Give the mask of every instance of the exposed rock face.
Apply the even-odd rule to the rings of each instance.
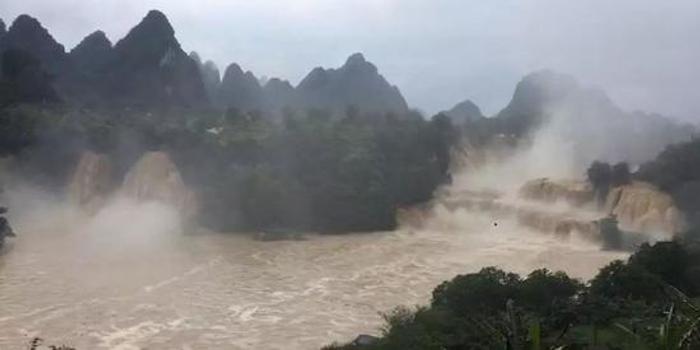
[[[174,35],[174,31],[165,15],[158,11],[153,10],[121,40],[114,47],[114,61],[109,66],[109,95],[119,100],[123,104],[148,107],[161,106],[176,106],[189,107],[206,105],[208,101],[197,63],[183,51]]]
[[[456,105],[451,109],[447,111],[441,112],[450,117],[455,124],[462,124],[468,122],[472,122],[484,118],[484,117],[479,107],[470,100],[466,100]]]
[[[594,198],[594,192],[591,185],[587,181],[567,180],[554,181],[547,178],[542,178],[529,181],[521,187],[519,194],[523,199],[551,202],[563,201],[576,206],[580,206],[591,203]]]
[[[244,112],[255,110],[262,110],[264,102],[263,90],[254,74],[250,71],[244,72],[238,64],[233,63],[227,67],[218,94],[218,105],[225,108],[236,108]]]
[[[364,59],[363,55],[358,53],[349,57],[344,65],[338,69],[331,69],[315,68],[301,81],[297,88],[301,106],[307,108],[320,108],[343,112],[347,107],[352,106],[363,112],[405,112],[408,108],[406,102],[397,87],[389,84],[383,76],[379,74],[376,66]]]
[[[125,177],[120,193],[127,197],[139,200],[148,201],[158,201],[170,205],[179,210],[183,217],[189,218],[196,214],[198,206],[195,194],[186,186],[176,166],[165,152],[150,152],[143,155],[130,170]]]
[[[15,20],[0,42],[0,53],[10,49],[20,50],[30,54],[39,61],[48,72],[55,75],[62,73],[66,67],[67,57],[63,46],[55,41],[46,28],[44,28],[38,20],[27,15],[20,15]]]
[[[110,192],[114,188],[112,163],[106,155],[95,153],[91,151],[85,151],[81,156],[79,162],[68,187],[69,200],[79,206],[89,210],[95,210],[102,206]]]
[[[606,212],[616,215],[622,229],[648,233],[660,233],[670,235],[683,231],[685,227],[683,215],[675,205],[671,196],[662,192],[650,184],[642,182],[633,182],[633,183],[615,188],[610,191],[605,206]]]

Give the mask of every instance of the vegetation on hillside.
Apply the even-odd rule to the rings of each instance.
[[[448,179],[449,151],[458,138],[449,119],[441,116],[428,121],[418,114],[359,114],[351,109],[340,119],[323,110],[290,112],[283,122],[276,122],[257,112],[241,112],[233,108],[222,114],[214,111],[178,110],[172,109],[161,113],[128,111],[72,109],[66,106],[43,107],[32,105],[17,105],[0,110],[0,154],[15,156],[22,177],[50,189],[63,190],[83,149],[91,149],[111,156],[120,175],[125,173],[144,151],[165,149],[174,159],[187,182],[202,196],[202,223],[221,230],[258,230],[262,229],[315,230],[326,232],[381,230],[395,228],[395,211],[398,207],[428,201],[436,187]]]
[[[683,211],[692,226],[700,227],[700,139],[696,138],[691,141],[684,143],[670,145],[662,152],[653,161],[643,164],[635,175],[639,179],[651,182],[671,195],[679,208]]]

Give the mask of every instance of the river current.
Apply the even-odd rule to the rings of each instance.
[[[215,233],[199,229],[179,227],[176,213],[160,204],[117,201],[95,216],[85,215],[29,193],[15,194],[10,219],[19,235],[0,254],[0,349],[24,349],[33,337],[40,337],[52,344],[66,344],[82,349],[317,349],[334,341],[345,342],[360,333],[380,334],[382,314],[399,305],[410,306],[429,303],[432,289],[442,281],[492,265],[524,274],[535,268],[561,269],[578,278],[591,278],[602,265],[625,254],[601,251],[597,245],[575,240],[560,240],[551,235],[528,231],[508,221],[498,221],[484,213],[439,210],[419,229],[406,226],[392,232],[330,236],[307,234],[305,240],[264,242],[253,239],[250,235]]]

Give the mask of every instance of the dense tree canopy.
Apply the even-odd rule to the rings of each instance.
[[[700,256],[696,252],[696,242],[679,242],[661,242],[654,245],[644,245],[625,262],[615,261],[601,269],[597,276],[585,285],[561,272],[553,273],[547,270],[535,270],[525,278],[491,267],[478,272],[459,276],[438,286],[434,291],[432,305],[415,309],[399,308],[385,316],[386,322],[382,336],[370,345],[351,344],[330,346],[325,349],[546,349],[695,349],[700,347],[700,309],[689,297],[697,297],[699,291],[687,284],[692,281],[686,270],[691,266],[700,264]]]

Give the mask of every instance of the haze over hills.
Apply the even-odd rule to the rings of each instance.
[[[101,30],[86,36],[68,55],[64,49],[37,20],[27,15],[18,17],[0,43],[0,52],[14,49],[29,53],[41,62],[41,67],[55,79],[55,88],[65,102],[100,106],[150,108],[176,107],[213,108],[219,109],[234,108],[244,111],[254,110],[277,112],[285,107],[298,109],[309,108],[326,109],[339,112],[352,105],[364,112],[405,112],[408,107],[398,88],[388,83],[379,73],[376,67],[360,54],[353,54],[344,65],[337,69],[316,68],[295,88],[285,81],[273,77],[263,87],[253,72],[245,71],[235,63],[229,64],[222,77],[212,61],[203,62],[196,52],[187,55],[182,49],[168,20],[161,12],[153,10],[113,46]]]
[[[464,100],[453,107],[449,110],[441,112],[451,118],[454,122],[458,123],[462,123],[473,122],[485,117],[482,113],[480,109],[475,103],[470,100]]]
[[[564,163],[577,164],[579,168],[571,170],[580,174],[583,168],[595,160],[614,162],[625,161],[635,165],[653,159],[666,145],[690,140],[697,131],[692,125],[679,123],[657,114],[623,111],[602,90],[582,86],[571,76],[546,70],[528,74],[517,84],[512,98],[507,106],[491,118],[476,118],[466,124],[472,135],[472,141],[483,140],[485,135],[505,135],[514,140],[529,140],[536,149],[532,152],[553,157],[556,149],[561,157],[571,157]],[[453,111],[444,112],[449,116],[455,115],[457,122],[465,117]]]
[[[33,100],[52,99],[55,94],[67,103],[101,108],[122,107],[148,110],[177,107],[222,110],[233,108],[243,112],[256,110],[272,116],[279,116],[283,110],[324,109],[340,115],[352,106],[362,113],[405,113],[410,108],[398,88],[386,80],[375,66],[360,53],[352,54],[340,68],[314,68],[296,87],[282,79],[272,78],[263,83],[252,73],[231,62],[222,75],[213,62],[204,60],[194,51],[188,55],[183,51],[166,16],[153,9],[124,37],[113,46],[101,30],[89,35],[68,53],[37,20],[27,15],[19,16],[0,41],[0,51],[17,50],[29,54],[39,62],[32,70],[26,69],[19,81],[27,80],[32,92],[45,91]],[[535,130],[545,131],[573,149],[583,165],[593,159],[626,160],[636,164],[654,157],[666,144],[688,140],[694,129],[668,120],[658,115],[623,111],[602,91],[581,86],[573,77],[549,71],[539,71],[524,77],[516,87],[511,102],[492,118],[484,118],[478,106],[468,99],[443,113],[459,124],[467,123],[477,138],[497,132],[518,138],[525,137]],[[586,142],[594,138],[600,142]]]
[[[399,304],[416,305],[433,298],[432,306],[386,314],[383,339],[364,335],[354,342],[324,349],[539,348],[600,347],[598,333],[612,340],[614,327],[649,332],[613,349],[636,349],[643,337],[682,323],[698,328],[698,308],[687,305],[700,294],[700,245],[683,241],[700,237],[700,140],[692,140],[694,129],[658,115],[624,111],[603,90],[586,87],[570,75],[544,70],[528,74],[515,86],[511,101],[497,114],[487,117],[470,98],[432,117],[411,109],[401,93],[362,53],[352,54],[336,68],[314,67],[299,84],[253,72],[243,55],[221,69],[194,51],[184,50],[165,14],[152,10],[114,46],[102,30],[93,31],[68,52],[34,17],[20,15],[8,30],[0,30],[0,207],[0,249],[0,287],[0,304],[9,306],[0,323],[0,348],[25,348],[25,344],[60,341],[80,349],[149,348],[264,348],[309,349],[380,327],[382,313]],[[636,263],[612,262],[587,285],[566,276],[593,278],[598,268],[639,248]],[[416,71],[417,79],[440,77],[439,69]],[[679,289],[671,294],[679,303],[668,312],[668,285]],[[656,253],[644,242],[667,240]],[[5,205],[13,210],[7,217],[19,230],[15,236],[5,217]],[[459,277],[432,290],[435,284],[465,272]],[[441,35],[451,45],[453,30]],[[523,278],[498,268],[529,274]]]

